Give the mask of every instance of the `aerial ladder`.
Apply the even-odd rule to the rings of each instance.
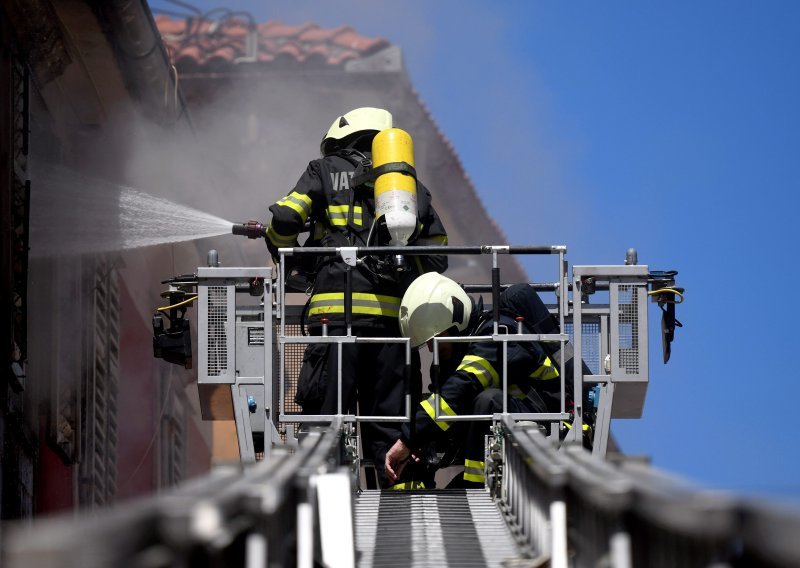
[[[242,461],[266,460],[283,446],[299,445],[295,434],[307,424],[340,423],[338,462],[351,476],[354,490],[353,533],[343,536],[338,532],[352,521],[322,512],[337,493],[317,485],[317,530],[323,563],[334,565],[332,558],[350,558],[351,553],[326,553],[325,542],[352,543],[360,566],[415,565],[499,565],[511,558],[531,558],[557,566],[568,566],[566,498],[547,498],[534,513],[535,496],[524,493],[523,474],[511,467],[520,448],[545,455],[553,448],[584,447],[584,418],[591,422],[593,441],[591,452],[597,459],[606,456],[611,419],[641,417],[648,381],[648,296],[665,308],[665,343],[668,347],[676,323],[673,310],[683,291],[675,286],[674,272],[651,272],[647,266],[637,264],[632,250],[622,266],[574,266],[569,280],[565,246],[447,246],[444,255],[489,255],[492,269],[486,285],[468,286],[466,290],[484,292],[492,298],[491,307],[497,311],[502,288],[499,255],[538,255],[555,257],[555,280],[532,285],[540,292],[553,292],[556,301],[549,306],[565,333],[533,334],[495,328],[489,337],[434,339],[433,365],[437,366],[440,341],[484,341],[506,346],[508,342],[541,341],[559,342],[564,353],[572,345],[575,360],[588,362],[587,366],[575,365],[575,376],[567,377],[564,358],[560,362],[561,412],[553,414],[516,414],[505,411],[491,416],[436,416],[436,420],[492,420],[494,433],[487,442],[487,491],[382,492],[369,482],[369,464],[362,463],[358,446],[358,425],[365,421],[411,421],[413,413],[411,391],[406,393],[407,406],[405,416],[366,416],[344,414],[340,403],[337,415],[305,415],[290,408],[297,365],[289,373],[291,356],[312,342],[326,342],[338,349],[350,342],[394,342],[406,345],[406,365],[411,365],[410,341],[404,338],[360,338],[349,329],[345,336],[307,336],[291,331],[299,326],[297,308],[287,304],[289,256],[338,256],[352,269],[369,256],[443,254],[442,247],[281,248],[272,306],[263,301],[257,318],[252,317],[252,308],[236,308],[235,289],[251,289],[254,282],[272,283],[271,270],[264,268],[254,272],[210,266],[198,269],[200,359],[198,384],[204,417],[236,420]],[[563,395],[566,381],[573,381],[573,392],[588,392],[592,408],[567,409]],[[624,565],[631,552],[618,543],[614,548],[617,565]],[[224,414],[216,414],[209,401],[226,400]],[[590,303],[589,298],[605,293],[605,303]],[[228,369],[218,369],[219,360],[236,361]],[[502,388],[508,390],[507,369],[502,369]],[[559,475],[549,471],[548,482],[558,484]],[[341,392],[342,368],[335,371]],[[220,323],[236,320],[236,330]],[[546,425],[549,438],[543,436],[541,426]],[[550,459],[554,465],[561,459],[557,454]],[[563,437],[566,422],[572,426]],[[347,509],[341,503],[331,510]]]
[[[198,566],[259,568],[476,566],[575,567],[681,567],[800,566],[800,513],[697,487],[612,451],[611,420],[641,418],[649,381],[649,303],[660,307],[663,362],[667,363],[676,327],[675,306],[684,299],[674,271],[657,271],[639,263],[633,248],[620,265],[568,265],[564,245],[406,246],[417,228],[415,171],[410,135],[394,128],[375,135],[371,163],[355,172],[353,187],[372,183],[376,216],[364,247],[282,247],[276,267],[221,267],[217,251],[209,251],[206,266],[166,281],[165,304],[153,317],[153,354],[169,363],[197,368],[197,390],[203,420],[234,421],[241,462],[214,467],[210,473],[165,493],[93,514],[54,518],[4,530],[0,561],[10,567],[175,567]],[[411,387],[412,357],[410,339],[399,337],[362,337],[353,332],[351,273],[364,263],[388,273],[406,270],[415,255],[471,256],[487,269],[484,284],[463,286],[468,293],[484,296],[493,312],[494,328],[483,336],[433,338],[432,395],[439,398],[439,350],[445,342],[487,342],[503,353],[511,343],[535,342],[557,344],[561,408],[551,413],[498,412],[487,415],[442,416],[438,399],[433,405],[437,422],[486,421],[492,424],[485,442],[485,487],[478,489],[381,490],[360,446],[360,427],[367,422],[413,422],[419,394]],[[364,342],[400,344],[406,351],[405,411],[397,417],[345,412],[341,400],[343,369],[327,369],[341,393],[336,413],[328,415],[306,414],[293,402],[303,353],[307,346],[323,342],[333,349]],[[514,329],[499,325],[499,298],[505,286],[500,260],[510,255],[536,256],[553,265],[552,277],[527,284],[552,300],[547,307],[559,323],[556,332],[533,333],[521,323]],[[291,294],[307,290],[301,276],[286,267],[314,265],[313,260],[334,257],[345,265],[345,335],[329,334],[323,320],[321,336],[304,334],[303,306]],[[254,221],[233,225],[233,233],[262,239],[266,227]],[[196,312],[198,362],[193,361],[190,313]],[[509,393],[508,368],[498,369],[504,401]],[[564,393],[576,393],[570,406]]]
[[[648,302],[661,307],[664,361],[678,321],[674,309],[684,292],[675,283],[676,272],[657,272],[637,263],[632,250],[621,264],[568,267],[565,246],[464,246],[442,247],[287,248],[277,270],[267,267],[220,267],[215,251],[195,274],[172,278],[164,295],[170,303],[154,322],[155,355],[178,365],[190,363],[189,306],[196,305],[198,336],[197,386],[204,419],[235,420],[241,463],[216,467],[208,476],[190,481],[170,492],[90,516],[53,519],[10,530],[3,547],[8,566],[246,566],[250,567],[491,566],[613,567],[648,566],[800,566],[800,516],[796,512],[696,487],[636,460],[610,459],[610,419],[640,417],[649,381]],[[293,279],[284,269],[288,255],[338,255],[352,267],[368,255],[442,254],[490,256],[491,274],[486,285],[464,286],[471,292],[484,294],[494,310],[503,285],[499,256],[511,254],[554,256],[555,279],[529,285],[555,298],[548,306],[559,321],[560,333],[545,335],[507,329],[469,340],[504,344],[510,341],[552,341],[574,350],[574,376],[560,378],[573,381],[574,392],[589,392],[589,406],[548,415],[522,415],[506,412],[468,418],[493,422],[486,444],[486,488],[478,489],[381,490],[373,487],[359,448],[359,425],[368,420],[410,420],[412,393],[408,392],[405,416],[303,415],[292,403],[300,354],[307,344],[323,340],[337,348],[349,342],[384,341],[405,344],[410,365],[410,345],[405,338],[361,338],[356,335],[310,337],[301,333],[302,307],[288,301]],[[592,423],[592,444],[586,443],[582,421]],[[440,343],[434,340],[434,365]],[[562,424],[572,424],[564,437]],[[507,390],[506,369],[501,384]]]

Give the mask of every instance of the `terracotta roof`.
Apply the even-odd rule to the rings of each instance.
[[[360,35],[352,27],[345,25],[334,28],[323,28],[313,23],[289,25],[276,21],[254,24],[240,18],[228,18],[221,22],[178,19],[159,14],[155,19],[164,43],[176,65],[186,68],[211,67],[218,68],[241,63],[256,63],[270,65],[302,65],[310,67],[342,66],[346,61],[371,55],[389,46],[388,40],[379,37],[371,38]],[[248,45],[252,42],[248,53]]]

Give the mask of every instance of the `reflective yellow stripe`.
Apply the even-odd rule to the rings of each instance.
[[[424,482],[420,481],[413,481],[401,483],[396,484],[390,487],[390,489],[395,490],[413,490],[424,489],[426,488]]]
[[[308,216],[312,203],[310,198],[306,195],[293,191],[286,197],[276,203],[276,205],[289,208],[296,212],[301,218],[304,223]]]
[[[452,423],[443,421],[435,421],[435,416],[436,416],[433,405],[435,401],[435,395],[431,395],[429,398],[421,402],[421,405],[432,420],[444,431],[448,430]],[[440,397],[440,415],[443,413],[449,416],[457,416],[456,412],[451,408],[444,398]]]
[[[472,355],[466,355],[457,369],[457,371],[465,371],[475,376],[480,382],[484,388],[488,388],[493,384],[499,387],[499,377],[497,373],[490,363],[486,359]]]
[[[544,363],[535,371],[530,375],[531,378],[541,380],[548,380],[553,379],[559,377],[559,373],[558,370],[549,357],[546,357]]]
[[[349,205],[329,205],[327,209],[327,213],[331,226],[346,226],[348,221]],[[363,224],[363,207],[355,205],[353,209],[353,224],[360,226]]]
[[[278,247],[288,247],[293,245],[297,237],[297,234],[289,235],[283,235],[279,233],[270,225],[266,231],[266,235],[269,240],[273,244]]]
[[[328,220],[331,222],[331,226],[337,227],[344,227],[347,223],[347,211],[350,207],[347,205],[328,205]]]
[[[485,482],[485,462],[473,460],[465,459],[465,463],[464,480],[474,482]]]
[[[345,226],[347,223],[347,211],[350,206],[344,205],[330,205],[327,209],[327,215],[332,226]]]
[[[352,293],[352,314],[375,315],[398,318],[401,299],[397,297],[364,293]],[[311,296],[308,315],[344,314],[344,293],[321,293]]]
[[[583,423],[582,426],[582,431],[585,432],[592,430],[589,424]],[[566,427],[566,428],[571,430],[572,426],[572,422],[563,422]]]

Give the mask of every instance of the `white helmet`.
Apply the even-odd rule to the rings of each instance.
[[[460,285],[454,281],[436,272],[429,272],[415,279],[407,289],[402,299],[399,316],[400,330],[403,337],[410,337],[412,347],[419,347],[435,336],[453,327],[462,332],[467,328],[472,310],[472,301]]]
[[[335,119],[331,126],[323,138],[320,149],[323,156],[334,150],[343,140],[359,133],[369,133],[373,135],[382,130],[393,128],[392,114],[383,109],[370,107],[363,107],[352,110]]]

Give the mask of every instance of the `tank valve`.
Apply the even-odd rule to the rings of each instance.
[[[262,238],[266,236],[266,228],[262,223],[252,220],[245,223],[237,224],[232,224],[232,233],[236,235],[242,235],[252,239]]]
[[[402,272],[406,271],[408,267],[405,257],[402,255],[394,255],[394,268],[396,272]]]

